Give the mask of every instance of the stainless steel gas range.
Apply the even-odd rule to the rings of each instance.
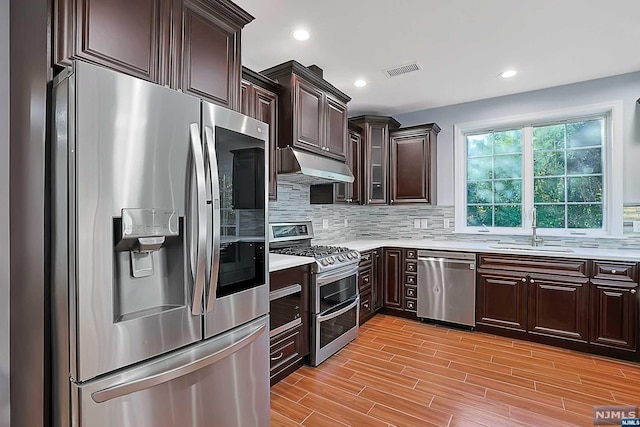
[[[311,301],[312,321],[311,366],[317,366],[352,340],[357,337],[359,324],[359,299],[357,277],[360,256],[359,252],[348,248],[329,246],[311,246],[313,235],[312,222],[271,223],[269,227],[270,237],[270,252],[289,255],[313,257],[316,261],[311,267]]]

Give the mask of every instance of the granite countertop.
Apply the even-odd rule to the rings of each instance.
[[[272,272],[309,264],[315,262],[315,258],[309,257],[276,254],[270,253],[269,256],[269,271]]]
[[[391,247],[456,251],[467,252],[475,252],[541,256],[586,259],[600,259],[614,261],[627,261],[640,262],[640,250],[609,249],[595,248],[571,248],[555,246],[543,246],[536,248],[519,244],[490,244],[478,242],[440,241],[409,239],[365,239],[340,242],[334,244],[361,251],[369,250],[384,247]]]

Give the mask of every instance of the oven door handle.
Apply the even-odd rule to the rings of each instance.
[[[320,286],[325,284],[334,282],[348,277],[357,274],[359,268],[357,263],[353,266],[342,269],[336,271],[331,273],[322,273],[316,275],[316,284]]]
[[[358,294],[355,298],[345,301],[345,303],[351,302],[346,306],[334,312],[324,315],[318,315],[317,320],[319,322],[330,320],[341,315],[354,308],[358,308],[360,298]]]

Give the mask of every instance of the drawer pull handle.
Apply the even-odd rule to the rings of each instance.
[[[632,294],[636,294],[636,289],[631,289],[630,292]]]
[[[276,361],[282,358],[284,354],[283,352],[280,352],[280,354],[274,357],[270,357],[271,361]]]
[[[530,283],[533,283],[531,284],[535,283],[534,279],[530,279]]]
[[[366,277],[362,280],[367,283],[369,282],[369,278],[367,277]]]
[[[521,280],[522,282],[526,282],[526,278],[523,277]]]
[[[363,306],[364,308],[369,309],[369,304],[368,303],[364,303]]]
[[[611,271],[612,274],[616,274],[617,272],[618,271],[614,269],[612,270]]]

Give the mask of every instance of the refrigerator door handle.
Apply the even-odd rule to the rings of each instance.
[[[234,343],[226,347],[216,351],[204,357],[167,371],[136,380],[115,385],[102,390],[97,391],[91,394],[92,399],[97,403],[102,403],[112,399],[120,397],[146,389],[150,388],[189,374],[204,368],[226,358],[250,344],[256,340],[266,328],[268,324],[264,323]]]
[[[206,237],[206,195],[205,172],[199,128],[197,123],[190,123],[190,139],[195,168],[197,216],[196,220],[197,226],[197,244],[195,258],[195,274],[193,271],[194,281],[194,291],[192,305],[192,315],[201,315],[204,289],[205,275]]]
[[[217,292],[218,276],[220,264],[220,232],[221,228],[220,217],[220,201],[219,174],[216,149],[215,148],[215,140],[212,127],[204,126],[205,144],[207,154],[208,153],[211,188],[212,206],[212,255],[209,282],[209,293],[206,307],[206,311],[210,312],[213,310]]]

